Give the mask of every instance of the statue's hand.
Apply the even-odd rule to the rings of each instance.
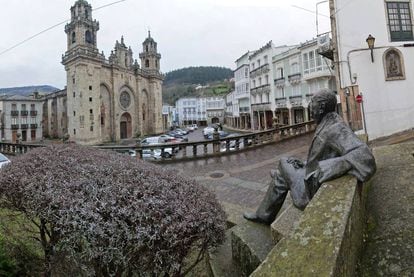
[[[292,165],[295,169],[303,168],[304,167],[304,163],[301,160],[294,158],[291,157],[287,159],[287,162]]]

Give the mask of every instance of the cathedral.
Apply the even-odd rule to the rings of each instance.
[[[108,58],[97,49],[97,34],[100,27],[99,22],[93,19],[91,6],[86,0],[77,0],[71,8],[71,21],[64,27],[67,35],[67,51],[62,57],[62,63],[65,67],[67,78],[66,92],[63,106],[66,118],[60,118],[71,141],[83,144],[94,144],[111,141],[134,138],[142,135],[154,134],[162,132],[162,86],[163,76],[160,72],[160,62],[161,56],[157,51],[157,44],[148,31],[148,36],[142,44],[142,51],[139,55],[141,67],[134,58],[131,47],[127,47],[123,37],[115,45]]]

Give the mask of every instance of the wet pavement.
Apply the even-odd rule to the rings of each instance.
[[[302,159],[306,159],[308,148],[311,142],[313,134],[308,134],[303,136],[288,139],[284,141],[272,144],[238,153],[204,159],[187,161],[180,161],[176,163],[161,164],[161,166],[172,169],[188,177],[196,179],[200,183],[213,191],[228,213],[233,212],[228,209],[239,211],[256,208],[265,194],[267,187],[267,183],[270,179],[269,171],[276,167],[281,157],[288,157],[292,156]],[[204,140],[201,129],[200,129],[188,135],[190,141]]]

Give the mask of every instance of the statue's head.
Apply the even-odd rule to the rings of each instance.
[[[336,95],[330,90],[326,89],[322,89],[312,96],[310,107],[311,107],[311,115],[312,117],[316,122],[318,124],[322,121],[323,117],[328,113],[336,111],[337,101]]]

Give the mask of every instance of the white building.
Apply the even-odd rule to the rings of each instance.
[[[251,129],[251,114],[250,91],[250,73],[249,58],[250,52],[247,52],[235,61],[237,69],[234,71],[235,87],[235,91],[234,95],[235,101],[234,106],[233,104],[235,110],[233,115],[235,119],[232,126],[241,129]]]
[[[413,28],[413,4],[411,0],[375,1],[364,1],[330,0],[332,24],[333,49],[338,49],[334,52],[335,62],[338,66],[339,80],[338,85],[342,97],[344,118],[353,126],[360,118],[359,109],[361,105],[355,102],[356,95],[362,93],[365,115],[365,127],[370,140],[414,127],[414,95],[413,91],[414,85],[414,50],[413,45],[414,41]],[[375,38],[375,45],[372,51],[368,48],[367,39],[370,34]]]
[[[34,142],[43,139],[42,130],[43,100],[38,98],[36,94],[32,97],[16,95],[0,97],[0,129],[1,141],[6,141],[16,143],[20,135],[20,140],[23,142]]]
[[[215,123],[224,123],[225,107],[225,102],[223,97],[193,97],[191,98],[181,98],[176,101],[176,107],[178,118],[178,125],[185,126],[191,124],[197,124],[201,126],[209,125]]]
[[[250,90],[251,98],[252,120],[253,121],[252,128],[254,130],[265,130],[271,128],[273,124],[274,112],[276,107],[275,96],[275,85],[272,79],[274,74],[271,62],[273,56],[292,48],[292,46],[283,46],[275,47],[271,40],[270,42],[258,50],[253,52],[249,57],[250,69]]]
[[[310,117],[309,105],[311,96],[320,89],[327,88],[336,91],[334,71],[331,68],[332,65],[330,60],[318,54],[318,48],[317,39],[313,39],[308,41],[277,55],[273,56],[272,61],[273,67],[275,90],[275,100],[276,104],[275,117],[277,124],[290,125],[308,121]]]
[[[225,101],[223,97],[208,97],[206,98],[200,98],[201,101],[201,99],[205,99],[206,106],[206,116],[207,124],[209,125],[213,124],[218,123],[224,124],[225,106]]]

